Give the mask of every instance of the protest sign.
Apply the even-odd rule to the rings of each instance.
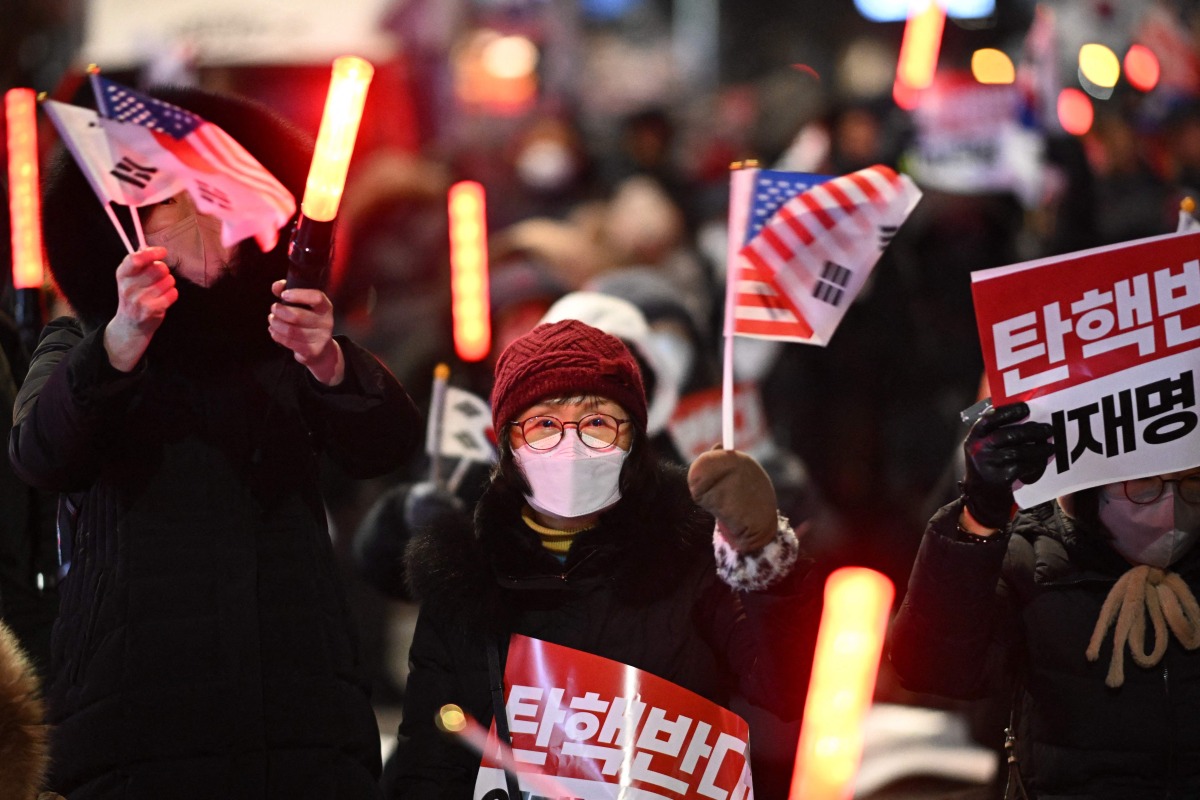
[[[715,800],[751,800],[753,796],[749,767],[748,726],[739,716],[669,681],[613,660],[516,634],[510,644],[504,680],[506,704],[517,776],[523,790],[534,788],[528,775],[546,775],[577,800],[656,800],[703,797]],[[508,797],[493,721],[475,789],[475,800],[501,800]]]
[[[691,393],[681,398],[666,426],[671,440],[685,460],[689,463],[721,440],[722,387],[712,387]],[[757,384],[745,383],[734,386],[734,431],[738,449],[754,455],[769,438],[766,414]]]
[[[1029,403],[1032,419],[1052,424],[1055,453],[1040,480],[1015,490],[1016,501],[1024,508],[1079,489],[1127,479],[1200,466],[1200,434],[1196,409],[1197,381],[1200,369],[1200,232],[1158,236],[972,274],[972,284],[982,349],[995,405],[1023,400]]]

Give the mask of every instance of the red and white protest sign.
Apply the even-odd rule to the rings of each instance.
[[[722,438],[722,387],[712,387],[685,395],[679,402],[667,426],[672,441],[683,457],[689,462],[713,447]],[[739,450],[752,454],[769,439],[766,416],[758,386],[754,384],[738,384],[734,390],[734,429],[736,446]]]
[[[983,354],[995,405],[1024,400],[1030,404],[1031,418],[1053,424],[1055,454],[1042,478],[1015,491],[1017,502],[1026,507],[1078,489],[1131,478],[1191,468],[1200,464],[1200,434],[1196,409],[1197,379],[1200,371],[1200,232],[1160,236],[974,273],[972,285]]]
[[[665,800],[677,798],[711,798],[715,800],[752,800],[747,723],[737,715],[669,681],[613,660],[516,634],[512,637],[504,678],[506,705],[517,776],[523,790],[534,788],[529,775],[549,776],[557,786],[578,800]],[[476,784],[475,800],[501,800],[508,797],[493,722]]]

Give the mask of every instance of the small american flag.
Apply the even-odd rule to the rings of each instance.
[[[105,133],[114,144],[140,156],[133,158],[140,167],[154,169],[179,181],[192,197],[199,211],[222,219],[222,243],[229,246],[253,235],[263,250],[275,247],[279,230],[295,212],[295,200],[291,193],[242,146],[218,126],[185,109],[153,98],[94,74],[92,80]]]
[[[732,259],[729,269],[726,335],[742,335],[826,345],[887,244],[920,198],[920,192],[909,178],[880,165],[829,180],[823,176],[750,169],[732,173],[731,188],[730,239],[743,244]]]

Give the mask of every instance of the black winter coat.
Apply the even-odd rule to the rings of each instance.
[[[616,660],[664,678],[724,706],[735,689],[786,719],[800,715],[807,690],[809,664],[796,657],[811,644],[818,618],[811,564],[803,558],[779,584],[763,592],[735,592],[717,578],[712,548],[713,519],[691,501],[682,469],[662,466],[658,484],[637,499],[625,498],[594,527],[577,535],[564,564],[548,553],[519,515],[523,501],[490,487],[477,506],[474,528],[425,529],[409,545],[409,578],[422,605],[410,653],[411,666],[397,752],[388,772],[397,775],[390,796],[407,800],[471,798],[480,758],[433,728],[434,713],[445,703],[456,703],[487,727],[493,718],[487,661],[488,641],[499,642],[502,671],[510,633],[518,633]]]
[[[915,563],[908,591],[892,630],[891,661],[907,689],[968,699],[1004,691],[1019,680],[1020,698],[1017,746],[1021,775],[1032,796],[1044,800],[1200,798],[1200,651],[1186,651],[1173,636],[1161,662],[1155,668],[1139,668],[1126,653],[1124,685],[1112,690],[1104,684],[1112,652],[1111,629],[1095,663],[1084,656],[1103,603],[1114,583],[1130,566],[1106,543],[1106,531],[1090,529],[1064,514],[1055,502],[1021,512],[1006,531],[981,544],[963,541],[956,535],[961,500],[940,509],[931,521]],[[1195,593],[1200,593],[1200,552],[1194,550],[1173,567]],[[1147,626],[1148,648],[1154,632]]]
[[[167,369],[150,355],[127,375],[109,366],[99,329],[86,334],[74,319],[63,318],[48,325],[16,407],[9,454],[18,473],[33,486],[80,494],[72,564],[62,584],[62,605],[53,641],[54,681],[48,696],[53,733],[52,788],[74,800],[94,798],[370,798],[378,795],[379,739],[372,709],[358,674],[358,659],[335,566],[318,481],[318,454],[323,450],[356,478],[379,474],[397,466],[421,434],[416,410],[398,383],[370,354],[341,338],[347,377],[337,388],[320,387],[285,350],[214,373]]]

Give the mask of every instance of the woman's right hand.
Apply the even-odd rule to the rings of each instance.
[[[115,369],[124,372],[132,371],[139,361],[166,315],[167,309],[179,298],[175,280],[164,261],[168,251],[164,247],[150,246],[128,255],[122,261],[116,272],[118,296],[118,310],[105,328],[104,345],[110,362]]]
[[[973,425],[964,443],[966,473],[963,483],[965,506],[974,521],[990,529],[1002,528],[1011,518],[1013,509],[1013,482],[1033,483],[1041,477],[1054,451],[1051,439],[1053,428],[1049,423],[1020,421],[1029,416],[1028,404],[1022,402],[988,408]]]

